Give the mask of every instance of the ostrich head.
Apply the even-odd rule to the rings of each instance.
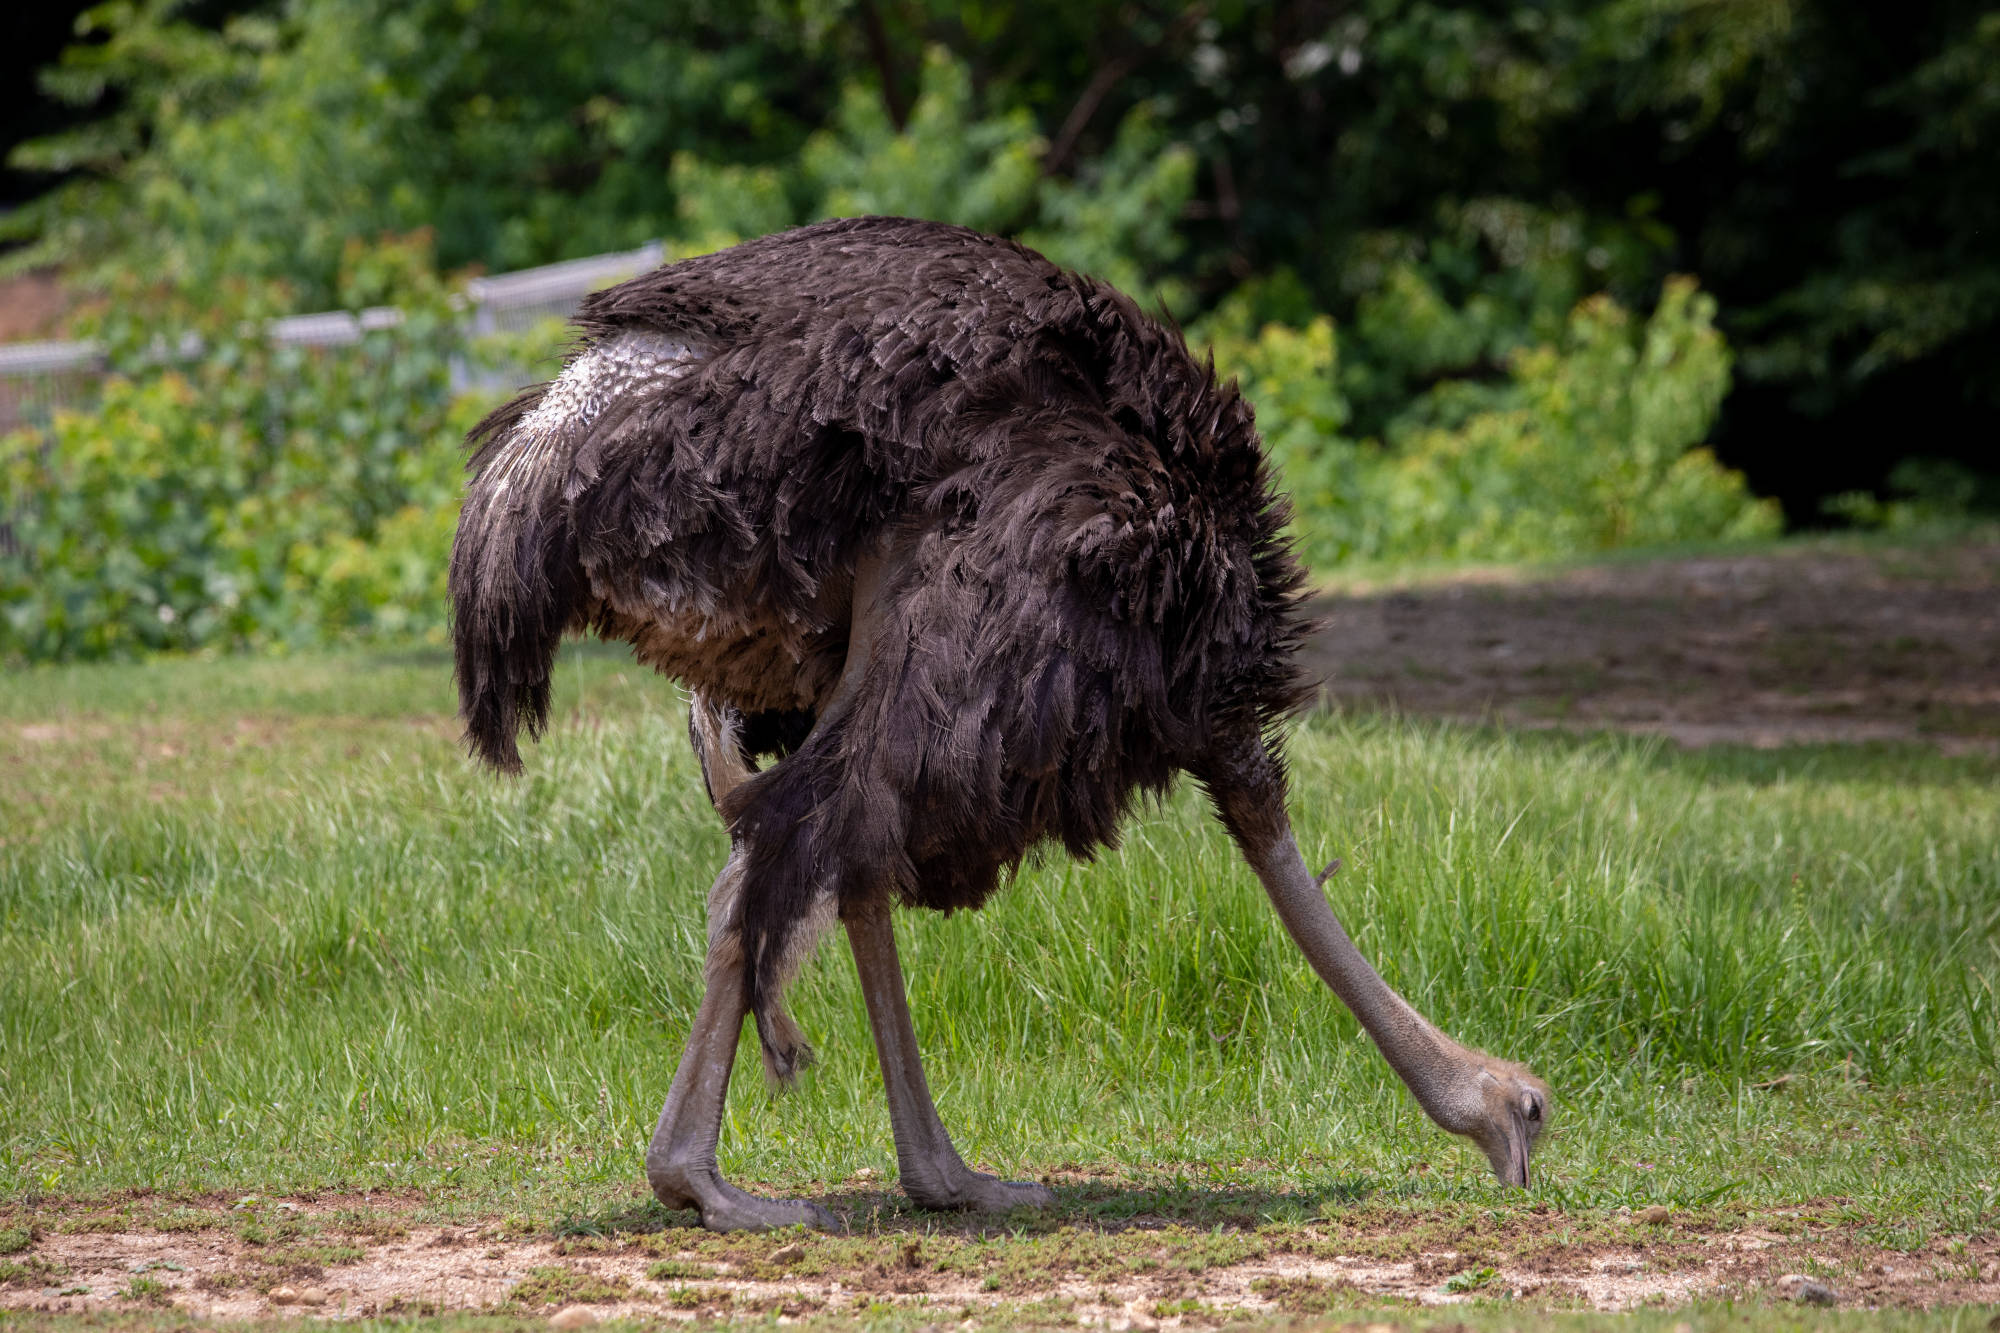
[[[1522,1188],[1529,1186],[1529,1160],[1553,1108],[1549,1086],[1522,1066],[1461,1047],[1464,1055],[1450,1095],[1432,1113],[1442,1127],[1472,1139],[1485,1153],[1499,1181]]]

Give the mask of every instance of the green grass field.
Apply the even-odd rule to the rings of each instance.
[[[696,997],[702,899],[726,842],[702,795],[671,688],[605,652],[571,650],[558,726],[517,783],[475,772],[453,743],[446,663],[427,656],[204,661],[19,673],[0,687],[6,765],[0,858],[1,1187],[11,1194],[413,1183],[505,1196],[630,1183]],[[1334,901],[1383,972],[1451,1032],[1540,1068],[1562,1100],[1538,1190],[1570,1207],[1845,1197],[1930,1225],[1965,1228],[1994,1206],[1996,987],[2000,965],[2000,763],[1902,749],[1683,753],[1651,743],[1495,734],[1395,719],[1316,716],[1294,736],[1294,808],[1308,856],[1344,856]],[[1431,1130],[1350,1020],[1312,978],[1196,793],[1188,788],[1132,826],[1123,850],[1090,867],[1049,859],[979,915],[901,918],[914,1007],[942,1106],[969,1154],[1005,1169],[1130,1166],[1344,1195],[1383,1190],[1503,1199],[1473,1151]],[[894,1164],[858,992],[837,941],[803,978],[797,1006],[824,1059],[795,1096],[772,1099],[753,1076],[739,1080],[723,1150],[728,1168],[753,1179],[807,1183]]]
[[[1433,1129],[1286,939],[1260,890],[1190,786],[1133,824],[1121,851],[1087,867],[1055,857],[1029,869],[981,914],[900,917],[913,1009],[941,1108],[967,1157],[993,1169],[1097,1183],[1063,1191],[1068,1222],[1163,1214],[1192,1226],[1295,1225],[1355,1208],[1503,1218],[1533,1207],[1584,1220],[1654,1203],[1725,1220],[1803,1204],[1891,1247],[1989,1231],[2000,1214],[2000,760],[1895,747],[1683,751],[1630,739],[1511,734],[1388,717],[1315,715],[1293,735],[1294,813],[1308,858],[1345,858],[1329,892],[1364,951],[1449,1032],[1536,1066],[1560,1098],[1532,1198],[1501,1191],[1474,1149]],[[643,1149],[697,997],[703,894],[726,849],[686,745],[675,691],[607,650],[568,650],[556,726],[514,783],[476,772],[457,748],[442,654],[199,661],[16,672],[0,683],[0,1201],[18,1211],[158,1192],[175,1197],[363,1189],[416,1190],[445,1214],[561,1220],[633,1205]],[[837,938],[801,978],[795,1008],[822,1057],[792,1096],[769,1095],[746,1048],[721,1147],[725,1171],[771,1188],[826,1193],[864,1167],[892,1178],[894,1153],[857,986]]]

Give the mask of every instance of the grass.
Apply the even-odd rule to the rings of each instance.
[[[628,1203],[697,992],[703,894],[724,853],[667,686],[606,651],[571,649],[561,672],[560,722],[512,784],[475,772],[456,749],[443,655],[346,655],[24,671],[0,682],[0,1202],[107,1199],[135,1189],[270,1195],[325,1189],[412,1189],[469,1211],[585,1218]],[[1385,717],[1317,715],[1293,736],[1294,810],[1307,856],[1346,861],[1329,892],[1362,946],[1417,1005],[1464,1039],[1533,1063],[1561,1099],[1534,1199],[1567,1210],[1817,1207],[1918,1235],[1986,1228],[2000,1209],[1996,986],[2000,981],[2000,760],[1876,746],[1684,753],[1648,741],[1502,733]],[[1003,1171],[1119,1185],[1068,1195],[1082,1213],[1295,1223],[1357,1204],[1509,1210],[1476,1151],[1433,1130],[1297,954],[1196,793],[1186,788],[1131,827],[1123,849],[1091,866],[1046,860],[978,915],[900,918],[913,1008],[942,1110],[967,1157]],[[815,1192],[895,1161],[853,972],[836,944],[801,979],[796,1010],[823,1057],[793,1097],[771,1098],[746,1064],[729,1103],[722,1165],[740,1179]]]
[[[120,1294],[122,1299],[139,1304],[170,1305],[170,1289],[166,1283],[155,1278],[141,1276],[133,1278]]]
[[[562,1266],[544,1266],[536,1269],[510,1291],[509,1300],[526,1305],[564,1305],[574,1303],[615,1302],[630,1295],[628,1285],[621,1279],[611,1280],[586,1272]]]

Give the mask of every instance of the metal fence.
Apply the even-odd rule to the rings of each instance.
[[[469,331],[475,335],[526,330],[547,317],[568,318],[589,293],[657,266],[664,260],[664,245],[654,240],[634,250],[583,258],[515,272],[473,279],[467,285]],[[23,425],[44,425],[57,409],[87,406],[107,368],[102,347],[87,341],[0,343],[0,433]],[[396,307],[375,307],[356,312],[326,312],[277,319],[267,326],[266,335],[279,344],[324,347],[353,344],[367,331],[395,326],[403,317]],[[182,349],[184,354],[199,355],[199,346]]]

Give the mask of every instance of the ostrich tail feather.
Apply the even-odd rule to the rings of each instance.
[[[516,737],[522,727],[539,736],[548,716],[552,668],[562,635],[581,618],[584,584],[574,533],[560,502],[560,478],[547,462],[545,445],[530,416],[542,394],[538,388],[488,416],[473,432],[475,475],[462,508],[449,571],[456,675],[467,744],[473,754],[498,771],[517,774],[522,768]]]

